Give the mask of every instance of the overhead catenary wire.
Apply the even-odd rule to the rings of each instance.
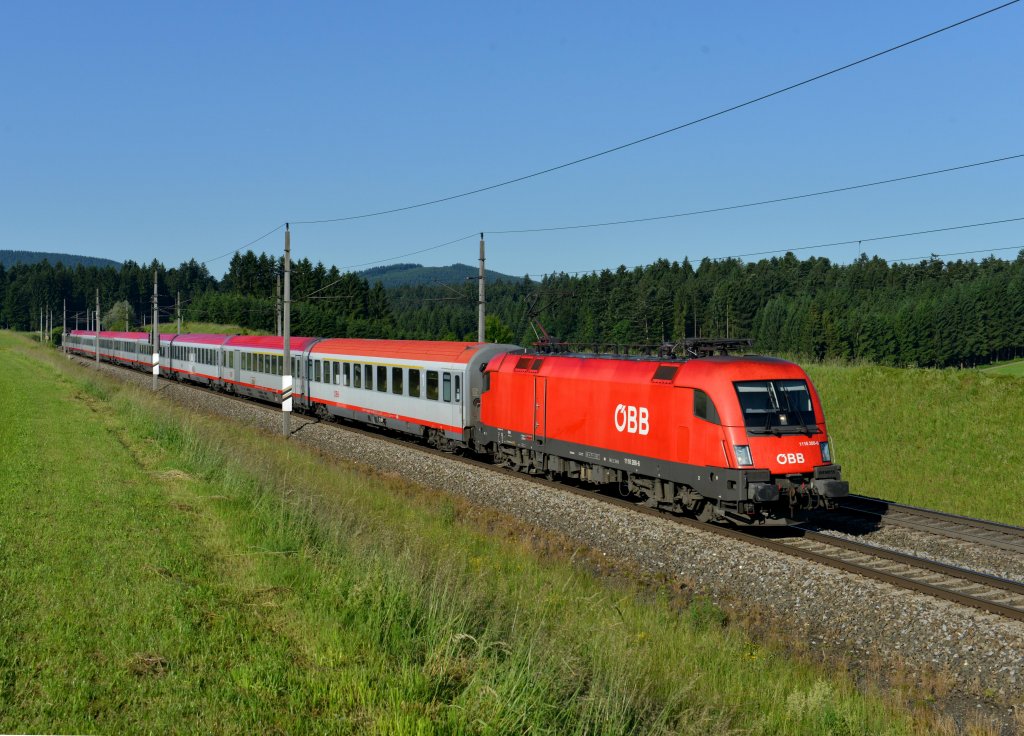
[[[525,234],[636,224],[728,211],[793,201],[912,180],[940,174],[956,172],[978,167],[1024,158],[1024,154],[1015,154],[1008,156],[914,174],[813,192],[732,205],[648,217],[559,226],[485,231],[487,235]]]
[[[742,102],[663,130],[560,164],[524,175],[467,191],[418,203],[359,214],[328,218],[291,221],[296,225],[324,224],[376,217],[434,205],[471,196],[542,176],[611,154],[664,136],[725,115],[794,90],[918,43],[1014,5],[1021,0],[1011,0],[1002,4],[859,59]]]
[[[606,222],[544,228],[535,228],[504,230],[487,230],[483,232],[490,235],[522,234],[632,224],[722,212],[740,209],[786,202],[830,194],[846,192],[937,175],[956,172],[998,163],[1024,159],[1024,152],[975,162],[864,183],[839,187],[815,192],[767,199],[754,202],[723,206],[645,218],[636,218]],[[475,233],[443,243],[375,261],[343,267],[339,270],[350,271],[354,269],[393,261],[446,247],[476,237]],[[301,299],[308,299],[342,281],[338,279],[306,295]]]
[[[1024,221],[1024,217],[1016,217],[997,220],[901,233],[869,237],[854,238],[846,240],[803,246],[774,249],[745,253],[703,258],[713,262],[745,258],[749,257],[793,252],[894,239],[961,230]],[[525,274],[532,279],[541,279],[546,277],[562,275],[574,276],[591,274],[614,270],[608,267],[576,271],[558,271],[540,274]],[[987,252],[992,249],[986,249],[978,252]]]
[[[279,231],[285,227],[285,222],[281,224],[257,238],[239,247],[215,257],[199,262],[200,265],[205,265],[237,253],[246,248],[248,248],[275,233]]]
[[[931,260],[953,256],[968,255],[975,255],[981,253],[990,253],[1001,252],[1011,250],[1024,250],[1024,244],[1012,246],[972,250],[938,254],[933,253],[926,256],[919,256],[903,258],[885,259],[880,259],[890,264],[912,261],[920,261]]]
[[[354,269],[377,264],[388,262],[438,249],[458,243],[478,236],[478,230],[468,235],[436,245],[388,258],[355,265],[342,267],[340,270],[350,272]],[[308,299],[321,292],[341,282],[346,277],[342,277],[300,297],[296,297],[297,300],[301,300]]]

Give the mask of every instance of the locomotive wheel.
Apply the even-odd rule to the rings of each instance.
[[[714,506],[712,503],[705,501],[696,509],[696,516],[697,520],[703,523],[709,522],[715,519],[716,515]]]

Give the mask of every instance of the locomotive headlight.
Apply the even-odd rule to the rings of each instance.
[[[734,450],[737,462],[738,465],[742,467],[747,466],[751,466],[753,465],[750,447],[746,445],[734,445]]]
[[[820,443],[821,455],[823,463],[830,463],[832,462],[830,446],[828,441],[824,441]]]

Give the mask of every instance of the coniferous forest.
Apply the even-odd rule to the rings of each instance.
[[[537,321],[553,336],[571,343],[614,345],[658,345],[692,337],[751,337],[757,353],[780,353],[807,358],[864,360],[898,366],[970,366],[1024,356],[1024,250],[1013,260],[890,262],[865,256],[849,265],[832,264],[827,258],[797,259],[793,254],[747,263],[736,260],[704,261],[697,265],[661,260],[642,268],[609,270],[583,275],[556,274],[541,279],[487,283],[488,341],[532,344],[537,338]],[[175,297],[180,293],[183,319],[274,331],[276,316],[275,288],[281,260],[248,252],[235,255],[225,276],[219,280],[194,259],[171,269],[156,261],[146,266],[127,261],[120,269],[41,263],[0,268],[0,324],[18,330],[38,330],[40,309],[53,309],[55,328],[60,327],[62,300],[66,298],[70,328],[85,326],[84,312],[94,307],[98,287],[102,313],[118,302],[128,302],[138,327],[149,310],[153,269],[157,269],[162,321],[173,321]],[[477,283],[398,286],[388,289],[361,276],[298,259],[292,269],[292,333],[300,335],[476,340]]]

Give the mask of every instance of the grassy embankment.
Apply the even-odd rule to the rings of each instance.
[[[798,662],[750,642],[707,602],[682,603],[667,593],[653,596],[596,579],[571,564],[555,539],[541,554],[533,535],[483,533],[472,509],[392,478],[368,477],[281,440],[208,418],[169,416],[166,402],[65,362],[25,338],[0,333],[0,467],[0,732],[188,732],[483,733],[634,733],[859,734],[932,732],[936,724],[855,691],[847,676]]]
[[[1024,526],[1024,381],[1014,377],[972,370],[897,369],[863,365],[809,365],[805,366],[821,395],[837,458],[853,492],[929,508]]]
[[[988,367],[979,369],[982,372],[1000,375],[1005,375],[1019,377],[1024,377],[1024,360],[1016,360],[1012,361],[1001,362]]]

